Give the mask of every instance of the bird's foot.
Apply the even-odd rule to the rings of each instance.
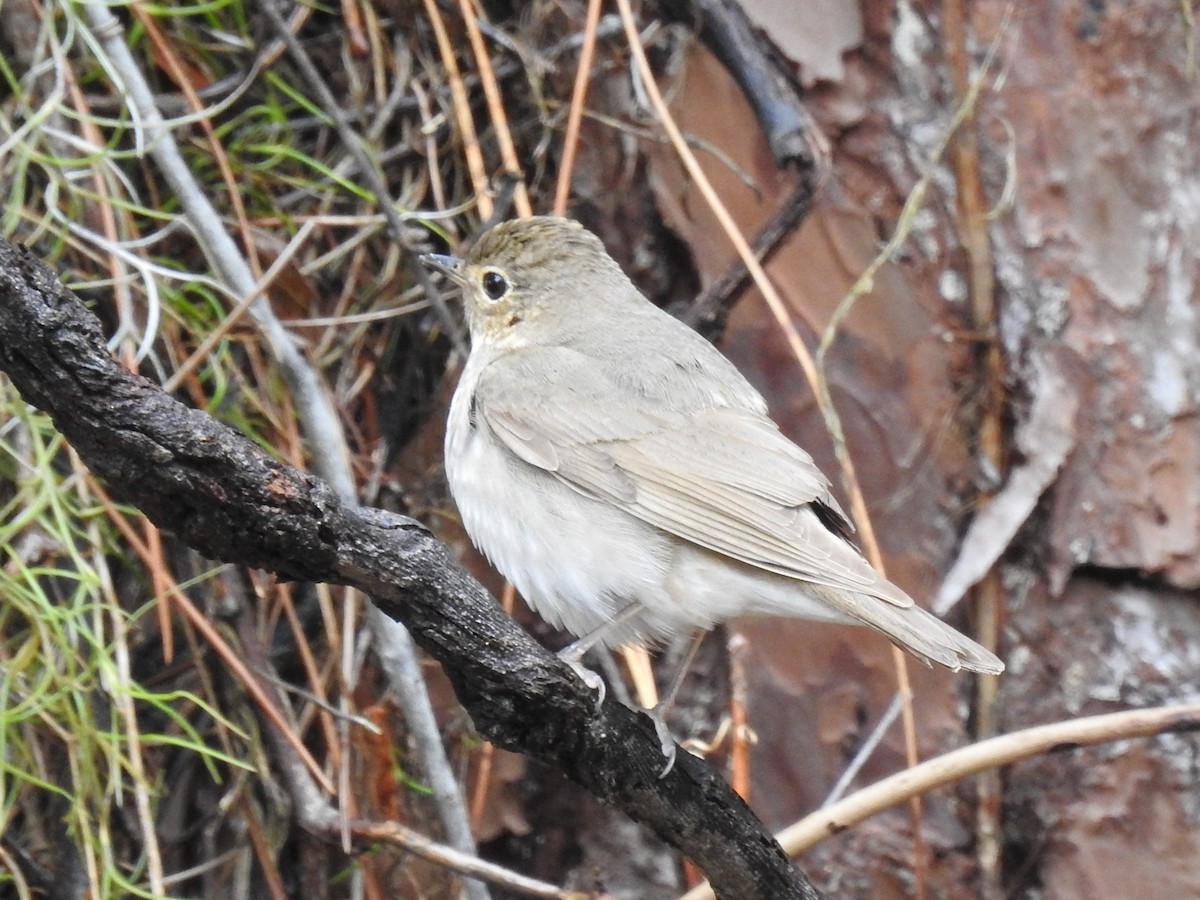
[[[573,644],[558,653],[560,660],[568,665],[576,675],[589,688],[597,694],[596,703],[596,708],[599,709],[605,699],[607,690],[605,682],[598,673],[584,666],[581,661],[582,653],[576,652],[577,644]]]
[[[664,767],[659,773],[658,778],[663,779],[673,770],[677,757],[677,744],[666,722],[661,704],[645,711],[654,725],[655,731],[660,743],[660,749],[666,761]]]

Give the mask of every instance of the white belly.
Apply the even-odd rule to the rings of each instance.
[[[445,454],[447,478],[464,526],[474,543],[545,620],[580,637],[589,634],[635,601],[645,606],[645,612],[603,639],[609,647],[635,640],[661,640],[710,626],[739,615],[789,615],[822,620],[849,621],[848,617],[808,594],[805,583],[764,572],[702,549],[650,525],[612,505],[580,494],[550,473],[526,463],[505,448],[481,420],[473,428],[469,419],[470,392],[460,387],[452,402],[447,427]],[[471,376],[469,363],[463,382]]]
[[[588,634],[633,602],[641,602],[655,612],[604,642],[611,646],[638,637],[684,632],[690,628],[686,609],[674,610],[663,589],[665,572],[673,556],[672,538],[611,506],[581,495],[550,474],[526,464],[504,449],[483,425],[471,430],[465,411],[452,409],[447,435],[446,476],[465,527],[475,544],[545,620],[578,636]]]

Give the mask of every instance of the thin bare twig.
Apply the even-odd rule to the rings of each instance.
[[[745,263],[739,258],[715,281],[706,288],[678,317],[687,324],[710,337],[722,331],[732,304],[751,284],[751,276]],[[815,188],[811,179],[804,177],[757,234],[752,243],[753,254],[765,265],[811,211]]]
[[[777,834],[777,838],[791,856],[799,855],[824,840],[875,814],[915,796],[973,775],[1039,755],[1121,740],[1150,737],[1171,732],[1200,731],[1200,704],[1185,704],[1101,715],[1037,726],[970,745],[929,760],[887,778],[807,817]],[[706,884],[685,895],[681,900],[713,900],[714,894]]]
[[[332,120],[348,151],[354,159],[370,190],[376,195],[380,210],[387,218],[390,235],[403,250],[409,274],[418,282],[438,313],[444,327],[457,351],[465,356],[466,340],[460,325],[451,313],[444,299],[426,270],[417,260],[418,253],[410,245],[403,220],[398,212],[377,166],[368,155],[362,140],[351,124],[342,106],[334,97],[326,79],[319,71],[272,2],[264,3],[260,7],[288,49],[293,61],[301,71],[310,89],[316,93],[323,110]]]
[[[477,19],[483,17],[483,11],[471,0],[459,0],[460,9],[467,31],[492,122],[496,130],[497,142],[502,160],[510,176],[515,179],[514,189],[514,203],[519,217],[530,217],[533,212],[521,167],[507,122],[507,117],[487,48],[484,42]]]
[[[588,900],[590,894],[562,888],[528,877],[475,857],[466,855],[393,821],[381,822],[356,821],[351,823],[355,838],[365,842],[384,842],[402,847],[424,858],[464,875],[485,879],[498,886],[526,896],[554,900]]]
[[[424,0],[427,16],[433,28],[438,49],[449,80],[452,102],[480,217],[486,220],[492,216],[494,206],[488,186],[488,179],[463,80],[442,16],[434,0]]]
[[[955,176],[959,235],[966,257],[971,332],[982,337],[975,356],[982,389],[976,393],[978,412],[974,448],[985,470],[1002,475],[1006,472],[1008,452],[1004,430],[1006,407],[1004,384],[1004,360],[1000,345],[996,309],[994,265],[988,233],[988,210],[982,184],[974,103],[970,105],[949,149]],[[1001,900],[1005,894],[1001,881],[1001,786],[999,773],[993,770],[980,777],[976,810],[977,850],[981,873],[981,896],[989,900]],[[971,90],[968,51],[967,7],[963,0],[947,0],[943,5],[942,26],[946,58],[957,102],[965,101]],[[993,569],[973,588],[976,638],[983,646],[996,653],[1004,610],[1005,591],[998,571]],[[976,683],[975,738],[992,736],[996,729],[997,679],[981,678]],[[972,505],[984,506],[994,491],[985,485]]]
[[[591,68],[595,50],[602,0],[588,0],[588,5],[578,68],[573,86],[562,150],[562,154],[553,208],[555,215],[564,216],[567,209],[580,129],[583,116],[588,86],[591,79]]]

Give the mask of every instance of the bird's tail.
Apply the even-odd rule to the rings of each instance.
[[[872,596],[830,587],[811,585],[809,591],[860,623],[877,630],[903,649],[929,664],[938,664],[954,671],[965,670],[987,674],[999,674],[1006,668],[1000,659],[981,645],[915,604],[902,606]]]

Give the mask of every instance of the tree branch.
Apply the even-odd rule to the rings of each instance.
[[[0,366],[28,402],[44,410],[92,470],[106,481],[113,493],[208,557],[274,571],[280,578],[342,584],[364,590],[386,614],[406,624],[421,647],[440,661],[479,731],[498,745],[530,754],[555,765],[603,801],[619,807],[696,862],[711,880],[718,896],[732,898],[815,898],[819,895],[746,806],[707,764],[681,751],[672,773],[659,780],[663,759],[649,718],[613,702],[597,709],[594,696],[567,667],[528,637],[418,521],[380,511],[348,507],[325,482],[273,459],[247,439],[203,413],[180,404],[147,379],[124,370],[110,357],[96,318],[29,252],[0,241]]]
[[[792,80],[777,61],[771,57],[746,14],[736,0],[662,0],[660,7],[667,17],[697,28],[701,41],[721,62],[736,81],[751,105],[766,136],[777,165],[782,168],[793,164],[809,179],[828,165],[829,146],[804,104]]]

